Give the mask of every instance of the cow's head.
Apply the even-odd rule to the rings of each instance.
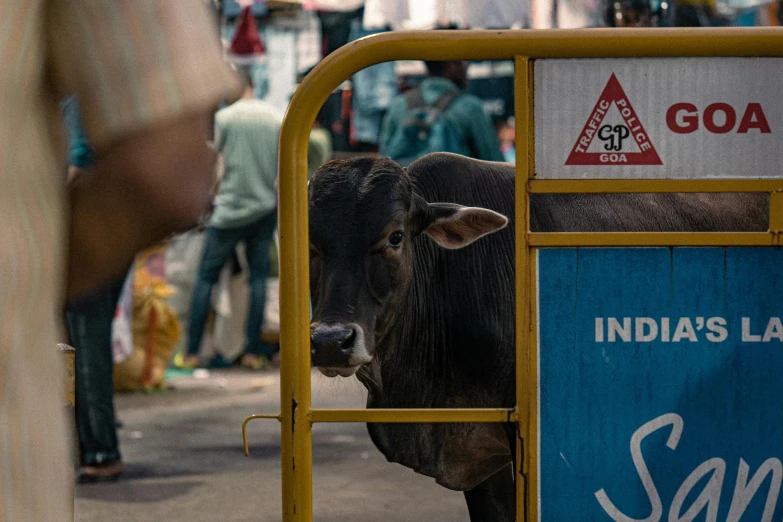
[[[428,203],[414,193],[407,172],[391,160],[362,158],[348,161],[333,161],[318,169],[309,185],[310,256],[313,315],[311,326],[311,345],[312,363],[326,376],[350,376],[374,357],[376,340],[387,333],[401,309],[413,274],[412,240],[423,233],[443,248],[454,249],[462,248],[484,235],[503,228],[508,221],[505,217],[490,210],[447,203]]]

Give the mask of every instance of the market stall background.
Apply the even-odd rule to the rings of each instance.
[[[250,6],[264,50],[264,55],[249,66],[256,85],[256,95],[284,112],[299,82],[324,57],[347,43],[378,32],[413,29],[462,28],[489,29],[530,28],[571,28],[600,26],[604,4],[598,0],[401,0],[206,0],[216,10],[220,23],[220,34],[227,52],[238,25],[243,8]],[[333,92],[318,114],[317,125],[328,132],[334,159],[377,154],[381,121],[395,95],[417,85],[427,73],[422,61],[399,61],[379,64],[359,72]],[[240,248],[237,267],[228,267],[213,298],[214,318],[205,338],[201,353],[208,357],[217,353],[228,360],[242,351],[241,331],[247,309],[246,272]],[[466,90],[482,99],[485,112],[495,121],[505,160],[514,161],[514,122],[513,63],[509,61],[470,62]],[[203,231],[193,230],[170,241],[166,251],[166,278],[175,290],[169,302],[186,330],[192,285],[203,245]],[[778,25],[777,5],[764,0],[705,0],[734,25]],[[268,302],[264,328],[266,338],[275,339],[277,334],[277,280],[269,280]],[[185,336],[181,336],[174,350],[175,355],[184,349]],[[691,5],[694,0],[682,0]]]

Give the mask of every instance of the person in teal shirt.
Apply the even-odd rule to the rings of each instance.
[[[479,159],[491,161],[504,161],[494,125],[490,117],[484,112],[481,100],[476,96],[462,92],[467,82],[467,70],[468,62],[463,60],[425,62],[428,70],[428,77],[423,80],[419,87],[422,100],[429,107],[434,106],[443,95],[450,91],[460,92],[443,112],[443,116],[451,121],[459,134],[460,147],[467,155]],[[395,97],[383,121],[379,139],[379,151],[381,156],[389,156],[390,145],[398,128],[404,124],[410,113],[407,97],[403,94]]]

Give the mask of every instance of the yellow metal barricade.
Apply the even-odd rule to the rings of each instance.
[[[280,266],[281,414],[257,417],[279,419],[282,424],[283,519],[287,521],[312,521],[312,423],[317,422],[517,422],[523,439],[518,441],[517,508],[519,520],[538,520],[538,494],[535,390],[537,386],[535,338],[535,249],[542,247],[626,246],[778,246],[783,229],[783,180],[732,179],[686,180],[534,180],[533,61],[544,58],[755,57],[783,57],[783,32],[782,28],[722,29],[615,29],[494,31],[420,31],[385,33],[356,41],[327,56],[306,78],[293,97],[281,131],[279,160]],[[517,404],[515,409],[419,410],[328,410],[311,408],[307,150],[309,133],[318,112],[330,93],[354,73],[373,64],[394,60],[515,60],[517,181],[516,186],[516,376]],[[763,192],[771,194],[769,232],[705,233],[530,233],[529,196],[533,193],[639,193],[644,192]]]

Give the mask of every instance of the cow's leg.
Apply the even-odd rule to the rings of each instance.
[[[474,488],[464,492],[465,497],[468,507],[471,522],[515,522],[515,490],[512,467],[508,465]]]

